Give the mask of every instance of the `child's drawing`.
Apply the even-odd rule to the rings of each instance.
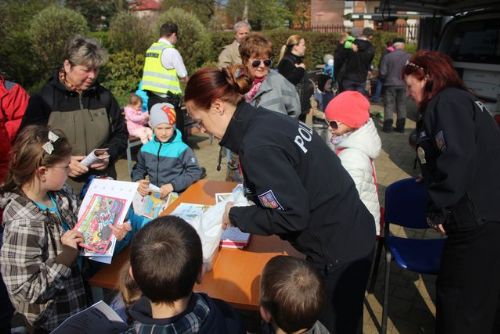
[[[144,197],[143,215],[146,217],[153,219],[159,216],[159,215],[163,209],[165,204],[165,201],[160,198],[160,193],[156,192],[151,193],[151,194]]]
[[[84,242],[83,247],[93,252],[100,254],[106,253],[112,243],[112,232],[110,226],[116,224],[126,204],[126,199],[117,198],[96,194],[95,193],[92,197],[90,202],[75,228],[83,234],[84,238]]]

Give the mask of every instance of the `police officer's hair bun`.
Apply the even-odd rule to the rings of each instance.
[[[225,75],[226,80],[231,87],[238,93],[242,95],[246,94],[250,89],[252,84],[252,80],[246,71],[246,68],[242,65],[231,65],[222,69],[222,70]]]

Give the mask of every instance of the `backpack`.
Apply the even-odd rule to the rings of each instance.
[[[0,125],[6,129],[10,142],[14,141],[16,135],[28,104],[29,96],[25,90],[18,84],[10,81],[4,80],[0,75]]]
[[[301,114],[307,114],[311,107],[311,103],[310,99],[314,92],[315,87],[314,82],[310,78],[310,76],[306,71],[300,82],[295,86],[300,100],[301,110]]]

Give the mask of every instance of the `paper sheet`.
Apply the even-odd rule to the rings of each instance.
[[[88,308],[64,320],[55,330],[50,333],[55,334],[62,334],[85,333],[93,334],[96,333],[122,333],[127,329],[127,325],[113,309],[103,301],[99,301]]]

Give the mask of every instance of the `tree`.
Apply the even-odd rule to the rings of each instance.
[[[290,11],[286,6],[285,0],[254,0],[247,2],[248,6],[248,19],[251,24],[253,29],[256,30],[271,29],[283,26],[292,19],[292,15]],[[243,18],[245,9],[245,2],[238,0],[229,0],[227,7],[228,14],[232,17],[235,22],[240,20]]]
[[[65,2],[67,7],[76,11],[83,15],[86,19],[91,30],[94,31],[106,29],[109,27],[111,18],[121,11],[127,9],[126,1],[122,0],[66,0]]]
[[[179,30],[179,38],[177,44],[174,46],[178,49],[182,56],[189,73],[191,73],[202,65],[209,58],[211,45],[210,36],[205,27],[195,15],[179,8],[172,8],[159,16],[157,23],[156,32],[158,32],[162,24],[166,22],[177,23]]]
[[[0,72],[6,77],[19,83],[28,89],[41,79],[46,77],[47,73],[44,73],[37,62],[33,60],[37,57],[31,45],[29,30],[25,28],[29,26],[33,17],[44,8],[54,3],[54,0],[2,0],[0,3],[0,11],[2,17],[0,21]]]
[[[168,11],[173,7],[180,8],[188,12],[194,14],[205,26],[209,23],[216,12],[216,5],[218,0],[164,0],[161,7],[162,11]]]
[[[62,65],[64,54],[64,49],[67,42],[74,36],[79,34],[84,35],[88,30],[87,23],[84,17],[80,14],[72,10],[56,5],[54,5],[46,8],[33,17],[29,30],[29,34],[33,47],[44,70],[48,71]]]
[[[149,46],[152,39],[152,33],[150,29],[150,25],[144,20],[125,11],[119,13],[111,20],[108,38],[110,46],[113,52],[129,51],[134,54],[144,54]]]

